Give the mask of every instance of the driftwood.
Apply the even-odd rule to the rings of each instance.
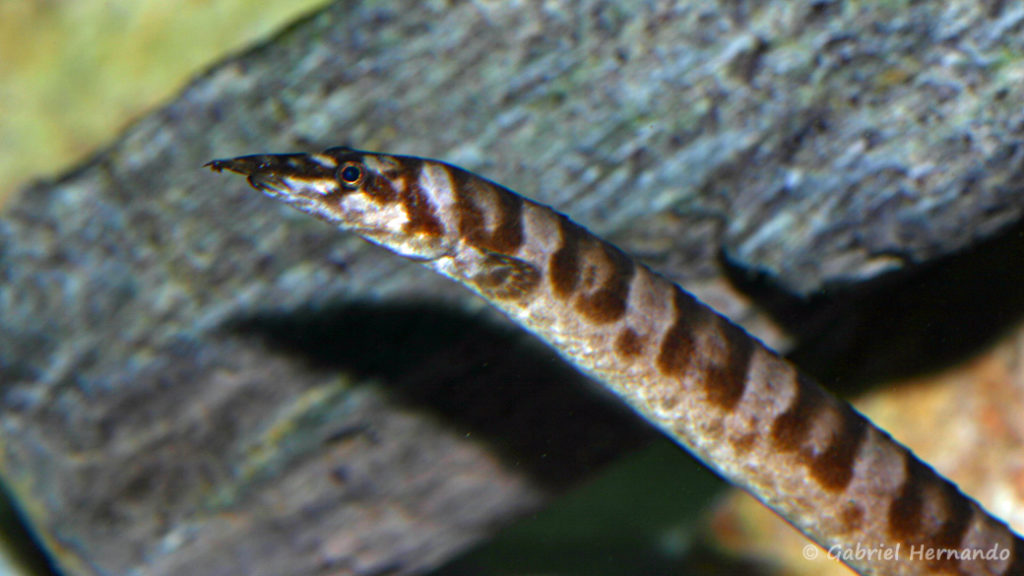
[[[589,391],[584,380],[457,287],[199,168],[210,158],[346,145],[446,159],[556,207],[684,284],[777,345],[780,332],[730,286],[748,288],[785,325],[871,363],[879,355],[850,335],[816,338],[837,326],[864,325],[872,302],[915,302],[909,291],[934,280],[932,262],[965,267],[963,253],[982,242],[997,255],[1014,241],[1021,212],[1022,63],[1024,8],[1010,2],[870,3],[849,9],[841,2],[481,2],[339,2],[198,78],[173,102],[135,124],[117,142],[69,175],[25,189],[0,220],[0,423],[3,431],[2,476],[68,574],[363,574],[424,572],[528,511],[650,435],[634,418]],[[1008,318],[1020,313],[1019,298],[1002,290],[1024,267],[987,259],[981,272],[1009,268],[997,283],[960,278],[957,295]],[[937,310],[930,320],[972,322]]]

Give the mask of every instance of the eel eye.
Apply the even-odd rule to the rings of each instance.
[[[360,184],[364,177],[364,171],[360,165],[356,163],[350,162],[345,165],[339,170],[338,174],[341,181],[346,187],[354,188]]]

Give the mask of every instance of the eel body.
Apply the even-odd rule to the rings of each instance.
[[[473,290],[629,404],[638,413],[729,481],[745,489],[816,542],[863,574],[941,574],[994,575],[1024,574],[1024,540],[850,406],[837,399],[739,327],[696,300],[692,295],[549,207],[534,202],[484,178],[445,163],[414,157],[387,155],[337,147],[315,154],[265,154],[211,161],[208,167],[245,174],[252,186],[299,209],[425,265]],[[877,550],[872,554],[843,553],[858,550]]]

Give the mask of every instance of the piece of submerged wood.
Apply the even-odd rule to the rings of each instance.
[[[470,3],[439,9],[431,5],[338,3],[196,80],[178,99],[135,124],[112,146],[62,178],[26,189],[0,219],[0,345],[4,478],[69,573],[208,573],[229,567],[252,574],[331,570],[415,572],[434,566],[639,440],[622,418],[586,415],[565,383],[551,397],[512,392],[502,405],[518,408],[505,422],[489,397],[468,396],[437,406],[438,388],[471,389],[479,378],[502,379],[509,388],[566,381],[564,368],[548,367],[519,377],[509,367],[480,375],[479,366],[504,357],[508,328],[456,289],[334,231],[253,200],[240,186],[228,190],[198,166],[213,156],[260,149],[316,149],[338,142],[446,158],[569,210],[588,227],[642,257],[774,344],[771,327],[728,289],[718,258],[722,250],[743,267],[770,271],[779,284],[805,294],[835,280],[857,281],[961,249],[1020,215],[1012,199],[1020,110],[1012,105],[1015,36],[1001,34],[1016,18],[1013,7],[866,6],[851,12],[826,3],[803,6],[771,1],[748,13],[717,3],[639,8],[628,2],[592,1],[559,6]],[[405,364],[352,336],[372,325],[391,328],[364,336],[369,343],[400,337],[425,316],[455,322],[452,340],[413,339],[403,350],[427,349],[420,361]],[[550,434],[523,424],[526,414],[547,414]],[[322,333],[348,335],[344,349],[325,348]],[[468,348],[477,361],[458,362]]]

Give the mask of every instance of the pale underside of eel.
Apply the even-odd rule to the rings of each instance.
[[[903,553],[844,557],[861,574],[1024,574],[1024,540],[846,403],[837,399],[738,326],[696,300],[692,295],[549,207],[534,202],[484,178],[445,163],[414,157],[379,154],[338,147],[315,154],[262,154],[210,162],[208,166],[244,174],[254,188],[430,268],[466,286],[533,333],[726,479],[748,491],[825,549],[886,548]],[[911,557],[911,549],[932,552]]]

